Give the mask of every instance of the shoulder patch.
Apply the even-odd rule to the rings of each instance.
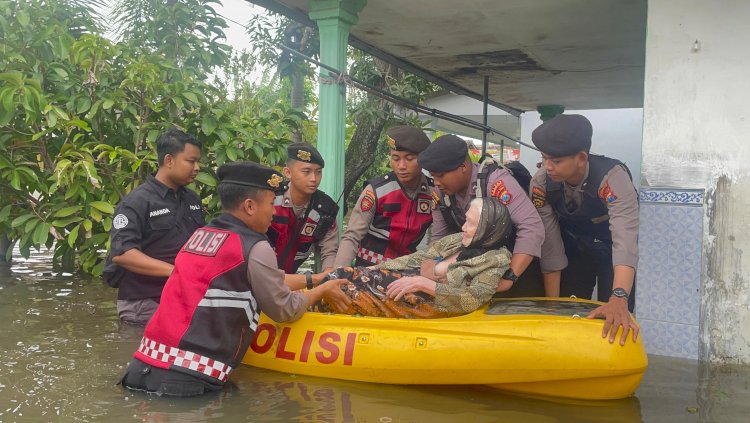
[[[364,195],[360,202],[360,208],[362,212],[366,212],[370,210],[374,204],[375,202],[375,195],[373,191],[371,190],[367,190]]]
[[[605,182],[599,191],[599,198],[604,201],[610,204],[614,203],[618,198],[613,192],[608,182]]]
[[[501,203],[505,205],[509,205],[512,201],[512,197],[502,180],[498,180],[492,187],[489,193],[491,197],[498,199]]]
[[[432,200],[430,199],[423,198],[419,198],[418,201],[417,205],[417,209],[418,213],[425,214],[430,214],[432,209],[433,209]]]
[[[532,187],[532,202],[537,209],[542,208],[546,203],[546,192],[542,188],[534,186],[536,187]]]
[[[192,235],[183,248],[184,251],[203,256],[215,256],[224,242],[229,238],[229,232],[209,230],[203,228],[199,228]]]
[[[300,233],[304,236],[312,236],[315,231],[317,224],[308,222],[303,227]]]
[[[114,228],[117,229],[121,229],[127,226],[129,222],[128,217],[123,214],[119,214],[114,217],[114,218],[112,223]]]

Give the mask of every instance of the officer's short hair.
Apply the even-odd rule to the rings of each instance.
[[[217,188],[217,191],[219,195],[221,204],[224,210],[235,210],[245,199],[249,198],[255,200],[257,199],[258,195],[261,191],[267,191],[260,188],[229,183],[220,183]]]
[[[176,128],[172,128],[161,134],[157,140],[156,145],[158,161],[159,166],[163,165],[165,156],[169,154],[174,155],[185,150],[185,144],[191,144],[196,146],[199,150],[202,149],[202,142],[193,136],[182,131]]]

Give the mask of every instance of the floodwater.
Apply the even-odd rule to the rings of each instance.
[[[651,356],[649,368],[641,385],[633,397],[617,401],[593,402],[529,398],[505,394],[482,387],[423,387],[382,385],[290,375],[242,366],[231,375],[235,386],[222,392],[191,399],[174,399],[126,391],[116,384],[140,338],[141,330],[121,325],[117,319],[114,305],[115,291],[98,280],[83,280],[75,276],[53,272],[48,254],[35,254],[28,261],[17,257],[12,268],[0,267],[0,422],[31,421],[93,421],[200,422],[212,420],[262,422],[506,422],[620,422],[624,423],[647,422],[748,422],[750,418],[750,369],[735,367],[714,368],[689,360]]]

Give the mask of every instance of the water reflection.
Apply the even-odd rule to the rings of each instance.
[[[143,329],[119,325],[114,303],[116,292],[97,280],[89,280],[51,272],[48,256],[37,255],[26,261],[18,261],[10,268],[0,266],[0,362],[0,421],[140,421],[151,422],[182,421],[199,422],[212,420],[278,422],[484,422],[724,422],[745,421],[748,414],[748,384],[750,373],[746,368],[720,368],[699,370],[696,361],[650,357],[650,366],[635,397],[619,401],[589,402],[545,400],[515,396],[480,387],[398,386],[369,384],[290,375],[242,366],[232,375],[235,385],[223,391],[199,398],[178,400],[125,391],[115,384],[136,347]]]

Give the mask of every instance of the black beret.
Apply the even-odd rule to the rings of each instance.
[[[540,151],[553,157],[561,157],[574,155],[581,151],[589,151],[591,146],[592,126],[589,120],[585,117],[581,115],[567,115],[561,114],[545,122],[534,130],[532,134],[532,142]]]
[[[418,163],[422,168],[431,172],[446,172],[451,171],[457,168],[466,160],[468,153],[468,147],[465,141],[457,136],[451,134],[441,136],[436,139],[423,151],[418,155]]]
[[[288,159],[296,160],[304,162],[317,164],[324,168],[324,160],[316,148],[311,145],[306,143],[294,143],[287,146]]]
[[[277,190],[283,181],[281,174],[270,167],[249,161],[237,161],[235,162],[227,163],[219,167],[217,173],[220,183],[228,183],[270,190]]]
[[[395,126],[388,129],[386,133],[389,146],[392,150],[399,151],[404,151],[419,154],[430,145],[430,140],[421,129],[410,126]]]

